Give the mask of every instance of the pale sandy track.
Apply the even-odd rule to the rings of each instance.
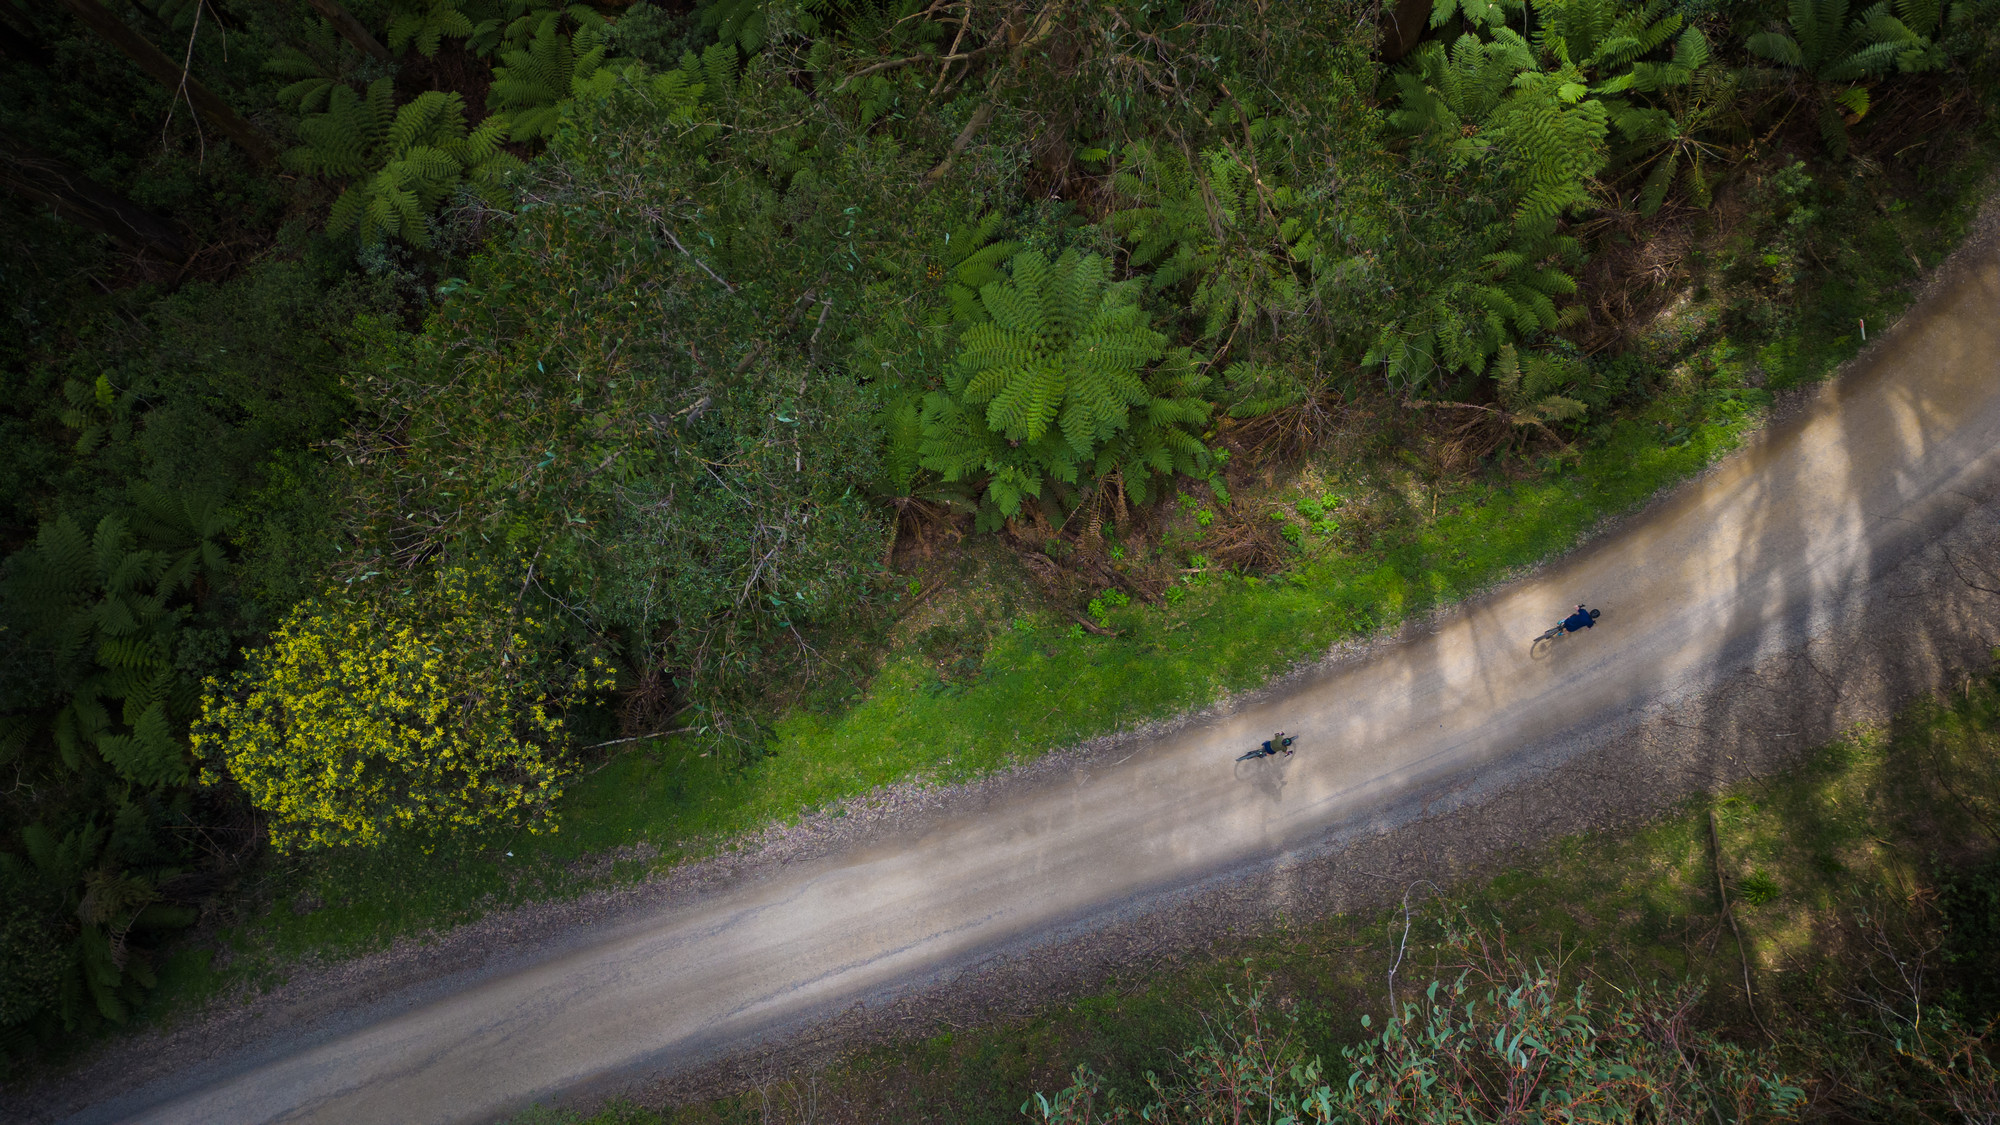
[[[805,865],[790,867],[651,917],[634,918],[535,964],[438,994],[273,1059],[215,1059],[210,1069],[144,1087],[73,1117],[73,1121],[407,1123],[485,1120],[557,1091],[687,1065],[782,1033],[860,1000],[878,1001],[1047,934],[1132,915],[1186,887],[1339,843],[1353,830],[1454,778],[1492,787],[1578,738],[1823,637],[1903,559],[1992,505],[2000,464],[2000,269],[1988,248],[1962,260],[1954,277],[1852,370],[1723,464],[1585,551],[1361,660],[1335,664],[1221,715],[1188,723],[1140,746],[1121,764],[1013,793],[978,811]],[[1536,653],[1528,640],[1579,598],[1605,608],[1602,627]],[[1280,726],[1299,735],[1301,753],[1284,764],[1233,765],[1233,756]]]

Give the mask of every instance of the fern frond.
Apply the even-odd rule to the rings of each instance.
[[[706,91],[711,98],[717,101],[726,102],[733,99],[737,88],[737,74],[739,61],[737,53],[726,41],[709,47],[700,56],[699,64]]]
[[[387,29],[390,50],[399,52],[410,47],[425,57],[434,57],[440,48],[444,37],[468,38],[476,34],[474,22],[462,9],[465,0],[399,0]]]
[[[463,97],[456,92],[426,91],[398,108],[384,136],[383,146],[391,156],[400,156],[416,146],[434,146],[464,139],[465,129]]]

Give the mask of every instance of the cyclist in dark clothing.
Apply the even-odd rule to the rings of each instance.
[[[1262,748],[1267,756],[1274,756],[1281,752],[1288,757],[1293,753],[1292,746],[1294,739],[1287,736],[1282,732],[1277,732],[1272,739],[1262,744]]]
[[[1563,620],[1561,624],[1565,631],[1572,633],[1580,630],[1594,627],[1594,621],[1599,615],[1599,611],[1589,610],[1580,603],[1576,608],[1576,612]]]

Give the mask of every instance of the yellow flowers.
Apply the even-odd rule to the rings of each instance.
[[[552,625],[520,613],[495,571],[454,566],[443,569],[429,587],[382,605],[331,594],[295,608],[266,647],[249,655],[245,668],[224,684],[210,679],[193,733],[194,750],[212,763],[219,756],[256,805],[270,814],[273,845],[282,851],[333,845],[373,845],[391,828],[426,830],[499,823],[552,832],[552,805],[562,792],[565,705],[580,695],[613,685],[603,659],[562,660],[563,637]]]

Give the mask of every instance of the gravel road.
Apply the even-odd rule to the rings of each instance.
[[[2000,500],[2000,265],[1991,239],[1974,239],[1909,315],[1834,382],[1802,397],[1743,450],[1564,560],[1359,653],[1332,658],[1252,697],[953,794],[916,816],[860,818],[841,835],[602,909],[580,924],[397,987],[327,994],[267,1038],[243,1027],[159,1069],[125,1047],[132,1082],[92,1106],[78,1093],[40,1093],[30,1116],[84,1122],[448,1122],[492,1120],[541,1097],[665,1081],[837,1020],[861,1005],[879,1010],[993,977],[994,966],[1116,932],[1135,942],[1199,902],[1211,917],[1245,917],[1298,901],[1332,908],[1356,902],[1354,856],[1377,856],[1399,876],[1438,870],[1454,823],[1502,848],[1635,813],[1772,762],[1849,720],[1867,717],[1982,653],[2000,620],[2000,565],[1989,564]],[[1579,599],[1603,609],[1599,628],[1544,646],[1530,641]],[[1296,757],[1240,764],[1232,759],[1279,727],[1299,737]],[[118,1082],[68,1087],[102,1097]]]

